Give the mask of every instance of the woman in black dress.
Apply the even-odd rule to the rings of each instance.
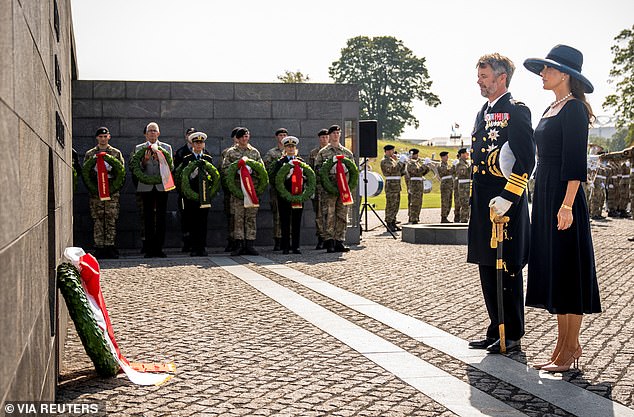
[[[565,45],[556,45],[545,59],[528,59],[523,63],[526,68],[542,77],[543,89],[553,91],[556,99],[545,112],[534,132],[538,158],[532,213],[531,238],[526,305],[546,309],[552,314],[557,314],[558,326],[558,340],[549,361],[533,367],[552,372],[564,372],[579,360],[582,350],[578,340],[583,314],[598,313],[601,309],[586,199],[579,183],[586,181],[588,127],[594,116],[584,94],[593,92],[593,86],[581,73],[583,57],[580,51]]]

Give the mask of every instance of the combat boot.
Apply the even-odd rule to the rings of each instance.
[[[280,251],[281,249],[281,238],[274,238],[274,244],[273,251]]]
[[[324,241],[322,237],[318,237],[318,242],[315,248],[317,250],[323,249],[324,247]]]
[[[441,219],[441,223],[450,223],[450,222],[446,217],[442,217]]]
[[[227,245],[224,250],[224,252],[231,252],[233,251],[235,247],[235,243],[234,239],[230,238],[228,238],[227,241]]]
[[[350,250],[350,248],[345,245],[344,245],[343,241],[337,240],[335,242],[334,248],[336,252],[349,252]]]
[[[332,253],[336,252],[335,249],[335,244],[334,240],[330,239],[324,242],[324,246],[326,249],[327,253]]]
[[[254,248],[254,240],[245,240],[246,244],[243,253],[249,255],[258,256],[259,252]]]
[[[235,241],[234,239],[234,244],[233,249],[231,253],[231,256],[238,256],[242,254],[243,252],[244,245],[244,241],[240,239],[236,239]]]
[[[112,259],[119,259],[119,253],[116,247],[114,246],[109,246],[105,249],[107,249],[109,257]]]

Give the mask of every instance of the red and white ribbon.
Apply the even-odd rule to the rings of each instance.
[[[291,177],[291,194],[295,196],[296,195],[301,195],[303,192],[303,170],[300,165],[302,163],[298,160],[294,159],[292,162],[293,167]],[[300,202],[291,202],[291,208],[303,208],[303,204]]]
[[[90,254],[86,254],[80,247],[67,247],[64,252],[64,256],[71,261],[80,272],[81,281],[91,309],[107,343],[123,371],[133,383],[140,385],[162,385],[174,376],[163,373],[148,373],[151,372],[175,372],[176,368],[174,362],[164,363],[152,363],[146,364],[129,362],[121,353],[116,341],[100,285],[100,268],[97,260]]]
[[[109,188],[108,173],[105,162],[104,157],[106,154],[106,152],[100,152],[96,154],[97,180],[98,190],[98,194],[100,201],[106,201],[111,200]]]
[[[244,196],[244,208],[250,208],[259,207],[259,200],[256,193],[252,177],[246,164],[246,158],[244,157],[238,161],[238,164],[241,188]]]
[[[159,168],[163,186],[165,191],[170,191],[175,189],[175,184],[171,172],[171,170],[163,152],[159,150],[159,147],[157,143],[153,143],[150,147],[157,156],[159,163]]]

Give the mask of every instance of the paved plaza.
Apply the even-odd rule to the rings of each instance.
[[[414,245],[393,239],[371,214],[369,230],[362,233],[361,244],[344,254],[328,254],[305,245],[302,255],[285,255],[260,246],[261,257],[230,257],[217,248],[204,258],[190,258],[173,249],[166,259],[145,259],[136,253],[124,254],[123,259],[102,261],[102,286],[119,346],[128,360],[143,362],[174,361],[178,367],[174,377],[164,385],[147,387],[132,385],[122,373],[116,378],[98,378],[72,326],[65,348],[57,399],[61,402],[106,402],[108,415],[139,416],[179,415],[188,416],[317,416],[448,416],[459,415],[530,416],[634,416],[634,244],[626,239],[634,235],[634,220],[612,219],[591,224],[604,313],[586,316],[582,325],[580,369],[558,374],[539,373],[528,365],[548,358],[556,339],[556,318],[541,310],[526,308],[526,334],[522,341],[522,351],[507,355],[491,355],[467,348],[467,341],[485,335],[486,316],[476,265],[466,264],[466,245]],[[427,223],[439,221],[439,209],[425,209],[421,221]],[[406,222],[406,212],[400,211],[399,220]]]

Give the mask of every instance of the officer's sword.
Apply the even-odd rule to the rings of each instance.
[[[505,330],[504,320],[503,287],[503,272],[504,268],[503,259],[503,250],[504,228],[509,221],[510,220],[508,216],[497,216],[492,207],[490,210],[490,217],[492,224],[492,234],[490,244],[491,248],[496,249],[496,270],[497,292],[498,326],[499,326],[500,346],[500,353],[506,353]]]

